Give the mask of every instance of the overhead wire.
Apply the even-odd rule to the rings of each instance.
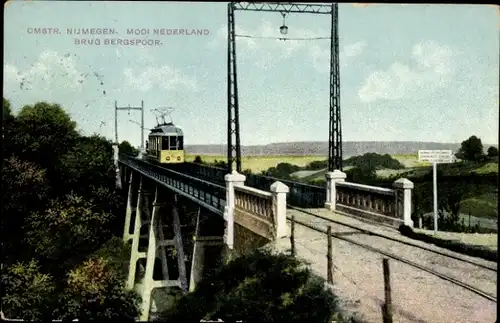
[[[281,37],[261,36],[241,35],[237,35],[236,33],[235,37],[245,38],[256,39],[266,39],[285,40],[330,40],[330,37],[302,37],[297,38],[287,37]]]

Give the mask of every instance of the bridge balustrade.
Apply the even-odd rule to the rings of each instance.
[[[259,190],[251,187],[245,186],[235,186],[235,207],[236,207],[254,215],[262,217],[267,220],[271,222],[273,221],[272,215],[273,215],[272,193]]]
[[[325,205],[327,209],[343,212],[348,214],[367,218],[392,225],[398,226],[402,224],[413,227],[413,222],[411,218],[412,207],[411,194],[413,187],[413,183],[407,179],[401,178],[393,183],[394,189],[390,189],[354,183],[345,182],[346,174],[336,169],[334,172],[329,172],[325,175],[327,182],[327,188],[326,192],[327,198]]]
[[[227,191],[226,195],[227,201],[227,206],[224,215],[226,221],[225,242],[231,250],[234,245],[234,241],[235,223],[268,240],[272,241],[284,236],[287,234],[286,219],[287,194],[289,190],[287,186],[281,182],[277,181],[268,187],[268,191],[261,190],[245,185],[246,176],[233,171],[232,173],[225,176]]]
[[[287,203],[293,206],[308,208],[323,208],[326,200],[326,189],[322,186],[312,185],[285,180],[275,178],[261,175],[251,174],[247,175],[246,185],[262,190],[267,190],[274,182],[279,181],[288,186],[289,190],[287,197]]]
[[[205,203],[219,213],[223,213],[226,202],[226,187],[214,183],[209,181],[197,178],[193,176],[148,163],[139,159],[123,156],[120,160],[120,162],[142,173],[146,176],[161,184],[166,185],[184,195],[196,199]]]
[[[399,179],[393,185],[395,189],[390,189],[354,183],[345,182],[346,174],[337,170],[325,175],[327,182],[327,188],[319,186],[278,179],[266,176],[253,174],[247,174],[244,181],[245,191],[237,190],[239,194],[235,203],[243,210],[268,217],[269,202],[256,192],[260,191],[268,192],[270,187],[277,181],[287,186],[289,190],[286,200],[289,205],[304,208],[320,208],[324,207],[349,214],[387,223],[393,225],[403,224],[413,226],[411,218],[412,207],[411,194],[413,183],[406,179]],[[157,166],[142,162],[143,169],[149,170],[152,176],[161,176],[168,183],[185,193],[192,194],[193,188],[200,187],[199,192],[204,195],[198,198],[216,207],[220,210],[228,199],[227,191],[225,201],[224,200],[223,184],[226,187],[225,169],[192,163],[185,163],[180,173]],[[127,159],[136,164],[141,163],[138,159]],[[250,192],[249,188],[253,188],[257,190]]]

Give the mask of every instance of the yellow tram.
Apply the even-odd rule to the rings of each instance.
[[[184,148],[183,132],[181,128],[176,126],[171,122],[169,123],[158,124],[155,128],[152,129],[148,136],[148,141],[146,144],[146,149],[147,159],[162,164],[173,164],[184,163],[185,159]]]

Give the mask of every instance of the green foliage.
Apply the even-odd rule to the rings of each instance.
[[[64,187],[65,191],[69,189],[78,193],[83,194],[88,191],[92,186],[97,187],[101,186],[109,188],[115,186],[115,169],[113,159],[113,153],[111,141],[97,135],[88,137],[81,137],[75,140],[75,145],[65,154],[59,159],[60,181],[65,183]]]
[[[46,179],[45,171],[41,169],[35,164],[20,160],[15,157],[11,157],[3,161],[2,180],[2,188],[4,193],[1,196],[2,204],[3,208],[2,213],[3,217],[1,234],[4,242],[4,262],[10,263],[10,258],[15,255],[18,259],[26,248],[21,248],[19,239],[23,234],[22,227],[26,217],[29,213],[44,207],[49,190],[48,183]]]
[[[12,113],[9,101],[4,98],[3,101],[2,124],[2,138],[3,152],[4,158],[8,158],[12,156],[14,151],[12,150],[15,146],[14,140],[15,130],[14,132],[16,122],[15,117]]]
[[[99,258],[106,259],[108,265],[117,275],[121,276],[123,282],[125,280],[128,274],[130,253],[131,251],[130,244],[125,245],[121,238],[117,237],[113,237],[103,244],[95,253],[91,255],[91,258],[95,259]]]
[[[350,169],[346,171],[345,172],[347,176],[346,180],[349,182],[368,185],[376,185],[377,183],[377,177],[375,168],[363,167],[356,167]]]
[[[2,180],[2,189],[9,194],[2,194],[3,212],[8,213],[14,212],[19,215],[28,212],[40,204],[47,195],[49,188],[46,178],[45,171],[33,163],[20,160],[16,157],[12,157],[3,161]],[[26,203],[27,200],[31,203]]]
[[[106,224],[111,221],[112,215],[96,208],[91,201],[84,200],[80,196],[68,195],[65,198],[56,200],[51,202],[49,208],[44,212],[33,212],[28,218],[26,225],[26,239],[30,246],[45,260],[49,260],[52,266],[56,266],[60,270],[66,270],[75,264],[83,257],[94,251],[110,236],[106,229]]]
[[[69,116],[59,104],[51,104],[44,102],[40,102],[32,106],[24,106],[16,118],[16,132],[15,141],[17,154],[23,159],[35,162],[44,168],[52,170],[59,156],[67,152],[73,144],[78,135],[75,122],[71,120]]]
[[[328,168],[328,161],[326,158],[325,160],[319,161],[314,161],[305,166],[304,170],[319,170]]]
[[[19,318],[32,321],[36,320],[51,319],[53,307],[55,300],[55,284],[52,277],[39,271],[39,267],[36,261],[33,260],[28,263],[17,263],[7,268],[2,275],[2,283],[4,290],[2,301],[2,309],[7,318]]]
[[[252,170],[250,169],[244,169],[242,172],[242,174],[246,176],[252,174]]]
[[[355,156],[345,160],[344,165],[368,169],[376,169],[374,170],[383,169],[405,169],[404,165],[397,160],[393,158],[388,154],[382,155],[375,153],[367,153],[361,156]]]
[[[228,166],[226,161],[220,160],[215,160],[212,165],[216,167],[223,168],[227,168]]]
[[[136,148],[135,148],[127,141],[122,141],[119,145],[118,147],[119,151],[120,154],[124,154],[128,155],[137,156],[139,152]]]
[[[110,265],[106,259],[100,258],[93,258],[86,261],[81,265],[70,271],[67,281],[67,286],[60,300],[60,315],[66,320],[77,318],[84,321],[91,320],[107,320],[112,319],[134,321],[134,318],[140,314],[139,309],[140,299],[135,292],[125,290],[123,277],[114,270],[113,265]]]
[[[323,280],[315,278],[307,267],[295,258],[281,254],[273,255],[267,251],[257,250],[252,253],[235,259],[227,264],[216,269],[200,282],[195,291],[184,296],[170,312],[164,313],[163,318],[167,321],[197,321],[204,319],[231,321],[241,320],[263,322],[331,322],[331,318],[337,310],[337,298],[326,288]]]
[[[59,105],[44,102],[24,107],[17,117],[11,114],[8,102],[4,98],[2,136],[4,147],[4,154],[2,178],[4,193],[2,197],[4,219],[2,229],[4,266],[8,268],[2,279],[8,283],[3,309],[8,317],[30,319],[72,319],[125,318],[131,320],[138,312],[138,300],[136,294],[124,291],[123,285],[130,249],[124,246],[120,238],[110,239],[112,232],[122,230],[122,224],[115,215],[125,202],[116,191],[112,146],[110,141],[97,135],[87,137],[78,135],[75,123]],[[45,274],[40,273],[37,262],[11,265],[21,259],[30,259],[35,253]],[[70,279],[66,282],[64,278],[70,272]]]
[[[291,179],[290,174],[291,174],[300,170],[301,170],[301,167],[287,163],[280,163],[273,167],[269,168],[263,175],[276,178],[283,179]]]
[[[484,157],[483,146],[481,139],[473,135],[466,140],[461,143],[461,147],[456,155],[457,158],[470,161],[480,161]]]
[[[491,158],[491,157],[495,157],[499,156],[498,148],[494,147],[495,146],[490,146],[487,151],[487,156]]]
[[[14,119],[10,105],[10,103],[7,99],[3,98],[3,102],[2,123],[4,125],[8,123],[13,119]]]

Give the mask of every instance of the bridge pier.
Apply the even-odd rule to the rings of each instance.
[[[212,258],[217,257],[223,257],[224,235],[224,224],[223,219],[202,213],[200,207],[199,207],[196,219],[196,226],[193,238],[194,242],[193,247],[191,268],[190,272],[189,289],[190,292],[195,290],[197,284],[203,277],[208,265],[208,260],[215,260],[214,264],[218,260]],[[209,252],[210,247],[217,247],[214,253],[210,254]]]
[[[146,256],[146,266],[142,292],[142,312],[140,318],[141,321],[147,321],[149,317],[152,300],[152,293],[154,289],[159,288],[179,287],[182,291],[187,291],[187,284],[185,263],[182,240],[182,236],[176,202],[174,197],[174,203],[171,203],[171,212],[174,231],[174,239],[165,239],[163,232],[163,223],[162,219],[167,214],[159,211],[169,206],[168,199],[157,186],[156,188],[155,197],[149,228],[148,245]],[[174,246],[177,254],[179,274],[178,279],[169,279],[168,266],[165,250],[165,246]],[[153,276],[156,261],[159,257],[161,262],[163,280],[155,280]]]
[[[151,296],[155,288],[178,288],[184,292],[189,289],[187,278],[186,262],[182,237],[181,225],[176,194],[172,194],[167,190],[158,185],[154,184],[154,193],[152,187],[148,187],[148,179],[137,172],[131,172],[129,182],[126,215],[123,238],[124,242],[132,241],[129,269],[126,285],[126,289],[136,289],[142,297],[142,302],[140,320],[146,322],[149,318],[151,305],[156,305]],[[176,279],[171,279],[169,272],[169,265],[166,250],[169,246],[175,248],[175,254],[178,272]],[[146,259],[143,280],[137,281],[137,268],[139,259]],[[164,229],[167,221],[174,234],[169,238],[165,238]],[[161,261],[161,276],[159,280],[155,279],[155,269]],[[147,250],[143,250],[141,244],[147,238]],[[150,203],[149,197],[154,194],[154,202]],[[128,232],[133,224],[133,234]],[[143,231],[147,228],[147,233]]]
[[[131,238],[132,240],[133,236],[130,232],[130,227],[131,223],[132,215],[136,210],[137,209],[135,203],[133,203],[134,187],[135,183],[133,173],[131,173],[130,178],[128,182],[128,193],[126,210],[124,230],[123,237],[124,242],[127,243]],[[135,176],[139,176],[141,175],[137,175]]]
[[[135,279],[137,267],[137,260],[147,257],[145,252],[139,252],[139,244],[141,236],[140,233],[142,225],[148,225],[147,221],[143,221],[143,217],[144,205],[145,204],[144,202],[148,200],[148,192],[146,192],[143,177],[139,175],[139,187],[137,195],[137,202],[135,210],[136,210],[135,214],[134,231],[132,235],[132,240],[131,255],[130,259],[129,268],[128,278],[126,286],[129,289],[133,289],[135,285]]]

